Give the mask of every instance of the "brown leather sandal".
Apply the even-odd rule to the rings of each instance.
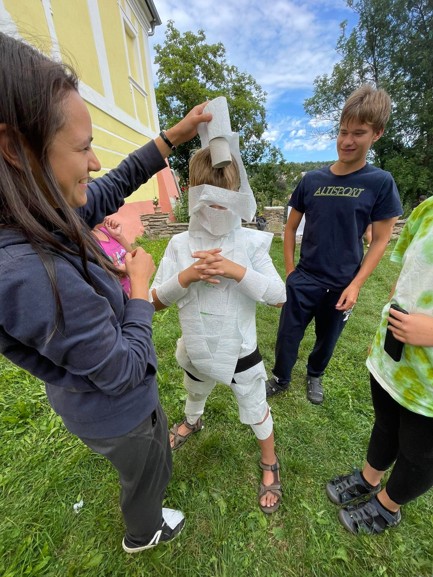
[[[273,483],[270,485],[265,485],[261,482],[258,495],[259,506],[262,511],[266,514],[270,514],[275,512],[279,507],[281,503],[282,497],[282,492],[280,479],[279,474],[279,470],[280,468],[278,460],[272,465],[268,465],[261,462],[259,463],[260,469],[268,471],[272,471],[274,476]],[[276,495],[278,499],[274,505],[269,507],[261,505],[260,500],[267,492],[271,492]]]
[[[173,437],[173,446],[171,447],[173,451],[181,447],[188,439],[192,434],[202,430],[204,426],[200,417],[194,425],[192,425],[187,422],[187,418],[185,417],[182,422],[175,424],[170,428],[169,432]],[[189,431],[186,435],[181,435],[178,431],[179,427],[183,424],[186,426]]]

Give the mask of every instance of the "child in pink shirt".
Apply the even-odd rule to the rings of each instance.
[[[111,217],[106,217],[103,222],[95,227],[92,231],[101,247],[116,267],[121,269],[125,269],[125,256],[127,252],[131,252],[133,249],[131,245],[127,240],[123,234],[122,225],[117,221]],[[129,277],[125,274],[120,280],[125,293],[130,297],[131,286]]]

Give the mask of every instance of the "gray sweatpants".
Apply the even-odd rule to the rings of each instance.
[[[95,452],[107,458],[118,471],[121,488],[120,504],[127,532],[127,537],[136,542],[148,542],[160,527],[162,522],[162,503],[172,470],[172,458],[168,434],[167,419],[159,403],[154,412],[138,426],[125,436],[101,439],[80,439]]]

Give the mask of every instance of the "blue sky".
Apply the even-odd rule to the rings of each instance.
[[[348,8],[344,0],[275,0],[271,3],[260,0],[220,0],[213,2],[206,0],[153,0],[162,22],[150,39],[151,49],[155,43],[164,43],[166,22],[171,19],[180,32],[204,30],[208,43],[222,42],[226,49],[227,60],[241,71],[249,73],[267,93],[267,114],[268,130],[265,137],[280,148],[286,160],[296,162],[336,159],[335,142],[317,134],[314,128],[315,120],[305,114],[302,102],[313,94],[313,81],[319,75],[331,72],[338,59],[335,49],[340,33],[340,23],[347,19],[350,26],[356,23],[354,12]]]

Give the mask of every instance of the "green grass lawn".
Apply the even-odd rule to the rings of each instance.
[[[355,537],[344,531],[337,521],[337,508],[327,499],[323,487],[328,479],[363,463],[372,421],[368,376],[365,360],[380,314],[399,269],[389,261],[390,245],[382,262],[364,288],[354,312],[338,344],[324,380],[326,399],[322,406],[313,406],[305,400],[305,362],[313,341],[313,330],[310,326],[302,345],[290,392],[271,400],[284,494],[280,511],[269,517],[261,513],[256,502],[260,478],[258,446],[250,428],[239,423],[236,401],[227,387],[218,386],[207,403],[204,429],[174,454],[174,471],[165,504],[185,511],[187,523],[181,536],[174,543],[129,557],[121,548],[123,526],[118,504],[117,476],[103,458],[93,454],[64,429],[60,419],[51,412],[41,383],[0,357],[0,465],[0,574],[4,577],[32,576],[63,577],[143,577],[148,575],[167,577],[348,577],[433,577],[433,491],[404,507],[402,525],[378,537]],[[160,363],[158,377],[161,400],[171,424],[182,417],[185,394],[182,384],[182,374],[174,359],[175,343],[180,333],[175,306],[154,316],[154,339]],[[272,367],[279,310],[259,305],[257,319],[260,346],[268,372]],[[145,241],[144,245],[158,263],[167,241]],[[271,252],[277,267],[283,272],[282,241],[275,238]],[[84,504],[77,514],[72,506],[82,499]]]

